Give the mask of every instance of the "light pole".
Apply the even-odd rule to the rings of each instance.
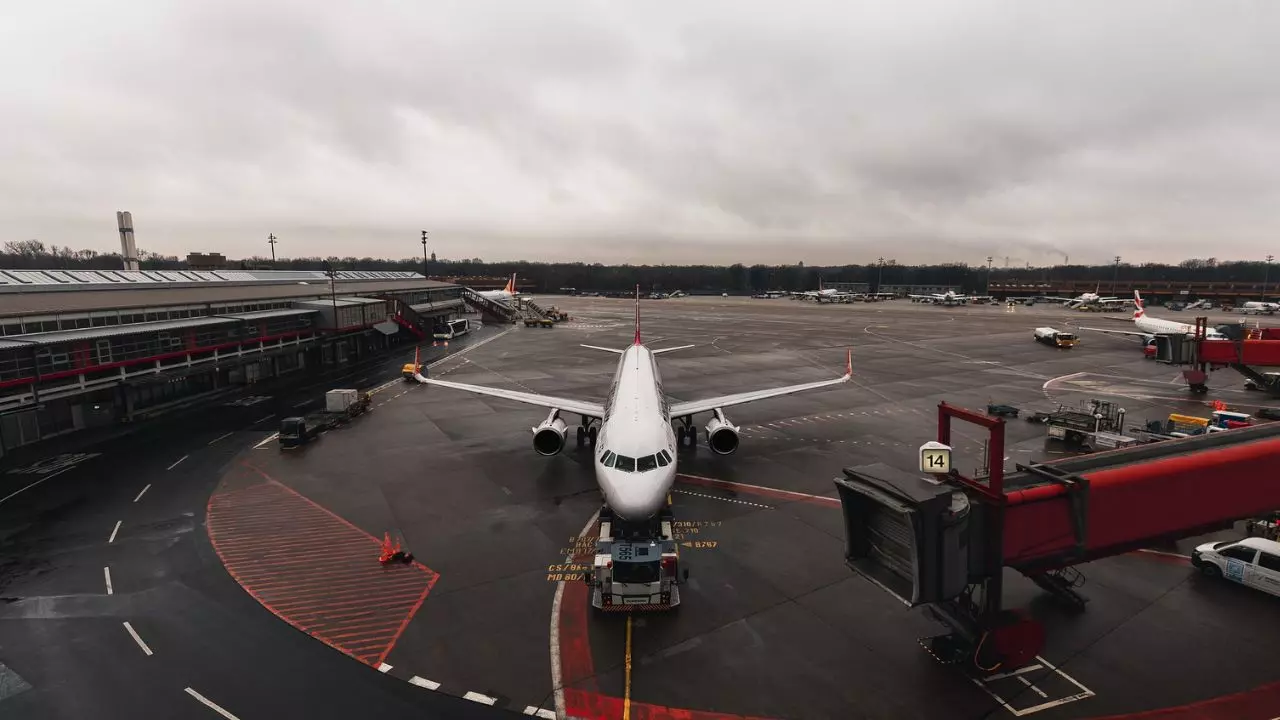
[[[1273,255],[1269,254],[1265,257],[1266,263],[1264,271],[1264,282],[1261,300],[1265,302],[1269,283],[1269,273],[1270,265],[1274,259]]]
[[[269,234],[268,242],[271,247],[271,251],[272,261],[274,265],[276,259],[274,247],[277,241],[276,237],[272,234]]]
[[[987,256],[987,269],[984,294],[989,295],[990,293],[990,283],[993,258],[992,256]]]
[[[883,269],[885,265],[885,261],[883,257],[878,258],[878,274],[875,292],[877,293],[881,292],[883,275]]]
[[[429,275],[428,269],[429,270],[427,258],[428,231],[422,229],[421,234],[421,243],[423,248],[424,270],[424,278]]]
[[[327,268],[324,274],[328,277],[331,291],[331,300],[333,311],[333,319],[335,335],[339,327],[339,321],[336,303],[336,291],[335,284],[337,272],[333,265],[332,261],[326,261]]]
[[[1113,280],[1111,286],[1110,292],[1114,297],[1115,291],[1115,287],[1118,280],[1118,274],[1121,260],[1121,256],[1117,255],[1114,258],[1114,267]]]

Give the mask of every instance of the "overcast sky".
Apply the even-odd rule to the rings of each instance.
[[[430,249],[447,258],[663,262],[828,263],[947,261],[1074,262],[1180,260],[1187,257],[1259,258],[1280,248],[1280,2],[1135,1],[872,2],[582,2],[208,0],[103,2],[6,2],[0,29],[0,237],[116,251],[115,210],[132,210],[140,248],[180,255],[195,250],[267,255],[267,233],[279,236],[279,255],[420,255],[419,229],[430,230]]]

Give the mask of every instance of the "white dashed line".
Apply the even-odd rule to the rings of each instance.
[[[180,464],[189,457],[189,455],[185,455],[176,461],[172,464],[165,469],[167,470],[172,470]]]
[[[524,715],[534,716],[548,720],[556,720],[556,716],[555,712],[549,709],[542,709],[532,706],[526,706],[523,712]]]
[[[431,690],[436,690],[440,687],[440,683],[429,680],[415,675],[408,680],[411,684]]]
[[[114,541],[121,526],[122,522],[118,520],[113,529],[110,535],[108,540],[108,544],[112,544]]]
[[[106,595],[113,595],[113,590],[109,567],[104,567],[104,574],[106,589]]]
[[[768,509],[775,509],[771,506],[755,503],[734,499],[711,495],[679,489],[673,489],[673,492],[726,502]]]
[[[272,418],[275,417],[275,414],[270,414],[259,419],[250,424],[252,425],[256,425]]]
[[[279,433],[277,432],[267,437],[254,446],[254,449],[262,449],[265,445],[278,437]]]
[[[122,623],[124,627],[147,656],[152,656],[153,652],[142,639],[129,622],[126,621]]]
[[[310,405],[316,401],[313,398],[312,400],[308,400],[292,405],[292,408],[297,409]]]
[[[381,663],[377,669],[380,673],[385,673],[392,669],[393,666],[385,663]]]
[[[231,436],[234,431],[232,431],[212,440],[208,444],[210,446],[219,442],[224,439]]]
[[[216,712],[227,720],[239,720],[236,716],[227,711],[215,703],[209,700],[193,689],[188,686],[184,691],[195,699]]]
[[[483,704],[492,706],[497,702],[496,698],[469,691],[464,694],[464,699]]]
[[[147,484],[138,494],[135,498],[133,502],[136,504],[147,491],[151,486],[151,484]]]

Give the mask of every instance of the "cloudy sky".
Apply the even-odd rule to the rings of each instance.
[[[208,0],[49,1],[6,3],[0,33],[0,236],[104,250],[118,249],[114,211],[132,210],[140,247],[172,254],[206,249],[236,257],[268,253],[267,234],[278,235],[280,255],[414,255],[424,228],[440,257],[651,262],[784,262],[949,261],[1072,262],[1181,260],[1186,257],[1258,258],[1280,247],[1280,3],[1188,0],[848,2],[581,2]]]

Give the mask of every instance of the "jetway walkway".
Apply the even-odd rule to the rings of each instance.
[[[1210,340],[1206,338],[1208,319],[1201,317],[1196,319],[1194,334],[1169,334],[1156,336],[1156,361],[1190,367],[1182,372],[1190,388],[1196,392],[1207,392],[1208,371],[1217,367],[1229,367],[1255,382],[1259,388],[1280,396],[1280,383],[1272,382],[1254,367],[1280,367],[1280,328],[1263,328],[1245,333],[1238,329],[1231,340]]]
[[[520,319],[520,313],[517,309],[506,304],[487,298],[470,288],[463,287],[461,299],[469,306],[478,312],[487,320],[502,323],[514,323]]]
[[[880,464],[848,468],[836,481],[846,525],[846,559],[852,568],[910,605],[923,605],[952,632],[930,640],[929,651],[946,662],[972,661],[976,667],[1009,669],[1031,661],[1044,645],[1044,629],[1024,614],[1004,610],[1001,601],[1004,567],[1016,569],[1075,609],[1083,609],[1087,600],[1074,590],[1084,581],[1075,564],[1136,550],[1158,542],[1202,534],[1280,509],[1276,480],[1280,459],[1280,423],[1271,423],[1038,464],[1016,465],[1016,472],[1004,475],[1004,421],[943,403],[939,407],[938,443],[950,445],[951,419],[957,418],[987,427],[990,476],[978,481],[955,472],[929,477]]]

